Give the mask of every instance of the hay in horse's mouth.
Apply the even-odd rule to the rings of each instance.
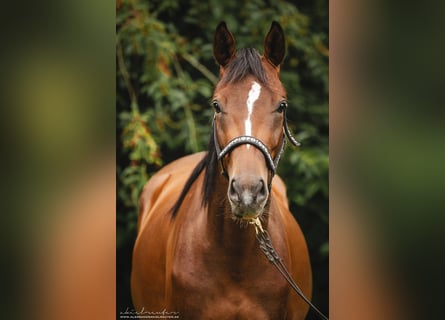
[[[256,221],[259,221],[263,216],[263,210],[260,210],[262,211],[254,215],[248,216],[244,215],[242,216],[238,216],[232,213],[231,216],[232,220],[238,224],[242,227],[247,228],[248,225],[252,224],[256,224]]]

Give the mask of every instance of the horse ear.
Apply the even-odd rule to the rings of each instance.
[[[285,54],[285,38],[283,30],[279,23],[275,21],[273,21],[270,29],[268,33],[265,38],[264,45],[264,56],[277,68],[282,62],[284,58]]]
[[[233,36],[228,29],[225,22],[223,21],[218,24],[215,33],[214,38],[213,49],[213,53],[216,60],[220,66],[225,67],[230,60],[235,54],[235,40]]]

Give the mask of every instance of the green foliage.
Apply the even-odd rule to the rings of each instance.
[[[285,31],[287,44],[287,56],[281,68],[281,78],[288,94],[289,106],[288,117],[290,127],[302,145],[298,150],[289,146],[279,166],[279,173],[286,182],[291,209],[306,235],[314,266],[327,261],[328,247],[328,24],[327,16],[328,6],[327,0],[311,1],[301,1],[299,8],[287,1],[261,1],[217,0],[203,1],[193,0],[186,2],[161,0],[145,2],[138,0],[122,0],[117,6],[117,26],[116,30],[118,142],[117,153],[118,165],[118,204],[117,209],[118,247],[130,250],[136,229],[138,195],[146,181],[164,164],[186,154],[205,150],[209,138],[213,111],[209,104],[217,80],[218,68],[212,55],[212,45],[214,30],[219,21],[225,20],[236,39],[238,48],[253,47],[262,52],[263,39],[273,20],[279,21]]]

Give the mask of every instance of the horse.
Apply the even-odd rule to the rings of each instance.
[[[182,319],[304,319],[309,307],[289,286],[263,255],[257,243],[254,228],[248,227],[253,219],[259,219],[267,230],[276,250],[305,295],[310,297],[312,292],[312,275],[307,246],[302,231],[289,210],[285,184],[275,171],[287,138],[292,139],[286,121],[287,98],[285,90],[279,78],[280,67],[285,55],[285,37],[282,27],[274,20],[265,38],[263,56],[254,49],[235,49],[235,39],[224,21],[218,24],[214,35],[213,54],[219,66],[220,78],[215,88],[211,105],[214,109],[213,126],[207,151],[185,156],[163,167],[145,185],[140,197],[137,235],[132,256],[131,289],[133,305],[137,314],[161,314]]]

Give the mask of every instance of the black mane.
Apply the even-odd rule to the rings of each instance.
[[[265,84],[267,81],[267,77],[266,72],[263,66],[261,61],[261,57],[257,50],[250,48],[241,49],[236,55],[229,63],[226,68],[224,76],[221,80],[219,84],[235,83],[242,80],[249,75],[253,75],[260,83]]]
[[[209,150],[201,161],[197,165],[194,169],[186,182],[184,187],[178,199],[174,205],[171,210],[172,217],[175,217],[182,203],[190,188],[204,169],[205,171],[202,203],[202,207],[207,206],[210,200],[210,197],[213,192],[215,175],[218,164],[217,156],[215,148],[214,140],[212,135],[210,139],[209,146]]]
[[[214,181],[218,165],[217,155],[215,148],[215,142],[212,133],[210,139],[208,146],[208,152],[200,162],[195,167],[187,181],[178,199],[175,203],[171,210],[171,214],[173,218],[175,217],[190,188],[204,169],[205,171],[202,199],[202,207],[208,205],[214,186]],[[254,76],[260,83],[265,84],[267,81],[267,76],[265,71],[261,62],[261,57],[255,49],[247,48],[249,49],[241,49],[229,63],[226,68],[224,76],[220,81],[219,84],[235,83],[240,81],[250,75]]]

